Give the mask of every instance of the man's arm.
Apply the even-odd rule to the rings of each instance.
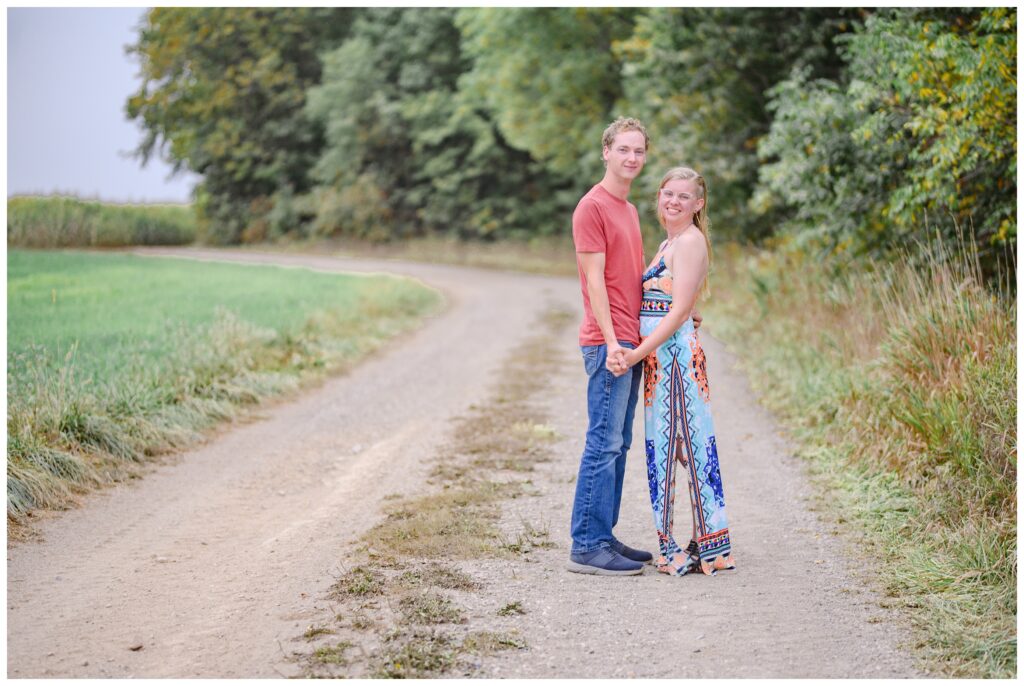
[[[577,252],[581,267],[586,280],[590,307],[607,346],[607,359],[616,361],[624,353],[616,338],[611,317],[609,300],[604,277],[606,258],[605,253],[587,252]]]

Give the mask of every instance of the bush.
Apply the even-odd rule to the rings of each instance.
[[[839,38],[846,67],[840,80],[814,79],[806,69],[798,69],[769,91],[773,119],[769,133],[758,142],[760,183],[751,207],[758,213],[785,208],[789,218],[785,228],[808,243],[836,253],[882,255],[911,250],[922,240],[921,226],[940,232],[945,245],[955,245],[962,227],[971,227],[986,276],[1007,272],[1006,257],[1016,246],[1016,12],[1006,7],[951,11],[943,9],[883,10],[869,17],[856,32]]]

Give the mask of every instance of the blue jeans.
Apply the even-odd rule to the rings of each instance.
[[[572,553],[586,553],[607,545],[613,540],[612,530],[618,520],[626,459],[632,438],[632,427],[643,368],[638,364],[622,376],[616,377],[606,369],[607,345],[581,346],[585,368],[589,378],[587,392],[589,424],[577,480],[571,523]],[[636,346],[619,341],[621,346],[631,348]]]

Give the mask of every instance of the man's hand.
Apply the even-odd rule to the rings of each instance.
[[[702,317],[698,311],[694,310],[691,315],[693,322],[694,329],[695,331],[700,328],[702,321]]]
[[[609,346],[608,353],[606,359],[606,368],[616,376],[620,376],[628,370],[628,366],[625,359],[625,349],[617,345],[615,346]]]

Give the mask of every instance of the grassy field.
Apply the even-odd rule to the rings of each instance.
[[[29,248],[96,247],[113,247],[133,245],[174,245],[192,243],[196,237],[196,219],[194,210],[190,206],[159,204],[137,205],[105,203],[58,196],[26,196],[10,198],[7,205],[8,246]]]
[[[75,494],[134,473],[134,466],[150,456],[191,443],[207,428],[267,396],[297,387],[301,382],[354,361],[440,306],[440,295],[412,281],[391,277],[320,274],[306,270],[205,263],[110,254],[11,250],[8,255],[8,516],[16,519],[39,507],[62,508],[74,500]]]
[[[762,399],[792,431],[821,488],[821,506],[849,528],[874,565],[891,603],[905,608],[918,630],[913,642],[933,670],[951,677],[1012,677],[1016,675],[1017,461],[1016,414],[1016,306],[1014,296],[994,294],[979,285],[978,270],[970,255],[937,253],[928,264],[912,268],[907,262],[865,264],[851,271],[797,254],[726,250],[719,256],[705,313],[709,330],[728,343],[740,357]]]

